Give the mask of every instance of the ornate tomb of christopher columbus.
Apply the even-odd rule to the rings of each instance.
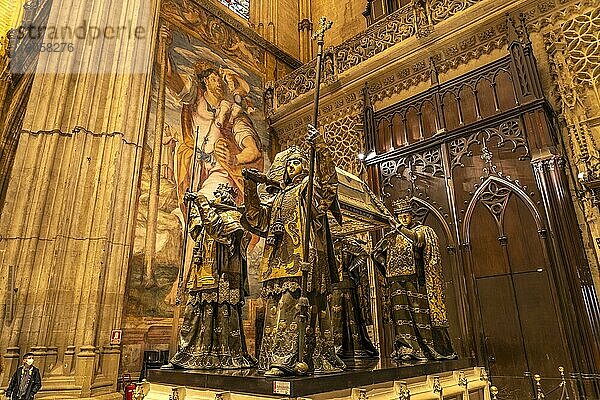
[[[0,294],[2,301],[0,340],[0,392],[3,396],[24,354],[31,351],[43,383],[35,398],[162,399],[487,399],[600,399],[600,323],[598,255],[600,251],[598,140],[600,132],[600,7],[593,0],[337,0],[124,0],[120,2],[29,0],[0,5],[0,100]]]

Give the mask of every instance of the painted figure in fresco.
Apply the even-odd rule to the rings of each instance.
[[[181,126],[183,139],[177,150],[177,182],[181,205],[183,192],[188,186],[210,199],[219,184],[228,183],[242,192],[243,182],[241,172],[243,168],[256,168],[262,171],[263,159],[260,140],[252,122],[244,108],[239,105],[243,102],[242,95],[247,95],[250,87],[239,75],[228,69],[222,70],[217,65],[207,62],[199,62],[194,65],[195,76],[182,76],[168,57],[166,85],[181,103]],[[195,144],[197,144],[196,168],[197,182],[190,183],[191,166]],[[166,28],[161,28],[161,35],[168,35]],[[239,195],[238,205],[244,200]],[[233,93],[229,87],[236,89]],[[225,76],[229,79],[226,85]]]
[[[400,223],[376,245],[373,254],[374,260],[386,278],[389,292],[391,318],[394,332],[394,350],[391,357],[397,361],[453,359],[457,357],[450,340],[445,300],[443,290],[443,278],[439,245],[437,236],[431,227],[422,225],[415,221],[410,199],[402,199],[393,203],[393,211]]]
[[[199,61],[192,64],[192,73],[184,73],[179,70],[169,53],[166,68],[165,85],[180,107],[180,126],[181,132],[174,155],[174,174],[179,208],[184,219],[187,213],[183,198],[185,191],[189,188],[202,194],[208,199],[212,199],[215,189],[221,184],[228,184],[237,189],[239,193],[235,200],[238,205],[243,203],[243,180],[241,174],[242,168],[255,168],[262,171],[264,166],[263,154],[259,136],[249,115],[255,109],[248,106],[249,101],[247,97],[250,91],[250,85],[239,73],[230,68],[223,68],[216,64],[206,61]],[[175,281],[165,299],[167,303],[174,304],[177,292],[177,281]],[[167,43],[171,41],[171,30],[161,25],[160,34]],[[250,244],[250,251],[259,239],[255,237]],[[191,182],[191,173],[194,164],[194,182]]]
[[[248,113],[252,113],[255,109],[248,97],[250,90],[250,86],[238,73],[228,68],[221,68],[220,73],[224,81],[225,82],[234,104],[238,106],[240,110],[244,110]]]
[[[202,192],[186,192],[185,198],[191,205],[190,235],[195,241],[192,264],[187,281],[188,299],[180,332],[178,351],[171,360],[172,366],[189,369],[236,369],[253,367],[256,361],[247,353],[242,321],[242,308],[245,297],[249,295],[248,291],[246,249],[250,234],[243,229],[240,222],[241,214],[235,204],[236,189],[226,183],[218,185],[214,193],[214,200],[209,201]]]
[[[310,372],[319,373],[338,372],[346,366],[335,353],[328,300],[332,284],[338,280],[332,241],[327,214],[328,210],[339,210],[337,199],[337,177],[331,154],[322,137],[312,127],[307,138],[310,143],[314,141],[317,155],[310,243],[303,243],[302,236],[307,205],[308,161],[306,154],[299,148],[294,147],[277,154],[267,176],[255,170],[244,170],[245,212],[242,220],[253,232],[267,238],[259,269],[259,280],[262,284],[262,295],[266,302],[264,327],[259,352],[259,369],[266,371],[265,376],[299,375]],[[306,334],[306,344],[303,355],[305,363],[298,360],[299,346],[299,301],[301,290],[303,246],[310,245],[310,262],[305,265],[307,269],[307,296],[310,306]],[[261,202],[257,188],[257,183],[274,182],[275,194],[266,202]]]
[[[367,332],[366,326],[372,323],[369,279],[367,265],[369,255],[359,241],[353,238],[339,238],[334,242],[334,246],[338,268],[338,273],[341,278],[340,282],[334,286],[331,304],[334,337],[337,353],[343,359],[366,358],[377,358],[379,353],[373,344]]]

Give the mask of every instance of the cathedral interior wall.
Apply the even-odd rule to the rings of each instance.
[[[93,43],[57,59],[43,53],[11,87],[2,79],[0,93],[3,103],[0,145],[0,298],[4,299],[0,348],[3,357],[0,382],[5,386],[24,349],[32,349],[40,361],[46,388],[60,396],[77,397],[115,393],[117,374],[139,375],[144,350],[168,350],[182,243],[181,191],[185,189],[176,149],[185,138],[181,127],[182,101],[168,88],[162,96],[159,87],[168,85],[160,75],[168,60],[159,54],[166,48],[176,66],[191,75],[212,64],[224,80],[243,92],[243,105],[257,132],[265,169],[276,151],[302,142],[311,117],[315,50],[309,39],[322,14],[335,22],[327,34],[319,121],[339,166],[369,182],[382,197],[381,172],[363,161],[375,149],[363,116],[368,105],[376,114],[508,56],[509,34],[505,12],[517,19],[523,13],[545,98],[550,104],[548,128],[555,142],[530,155],[538,161],[566,155],[565,179],[570,190],[562,194],[573,207],[579,231],[587,260],[572,259],[569,264],[582,273],[588,291],[600,290],[598,259],[600,252],[600,173],[598,147],[600,136],[600,36],[600,10],[594,1],[535,1],[455,0],[435,3],[434,13],[405,8],[365,31],[364,1],[251,1],[250,24],[215,3],[165,0],[156,15],[156,1],[126,0],[121,10],[98,1],[99,11],[72,1],[40,2],[40,15],[57,25],[74,18],[119,20],[130,13],[152,33],[143,43],[111,42],[109,48]],[[465,288],[448,291],[453,326],[452,335],[463,357],[479,352],[464,307]],[[449,216],[445,177],[422,169],[420,179],[434,179],[428,191],[442,195],[435,205],[453,233],[458,228]],[[462,244],[451,236],[445,239],[447,287],[457,284],[458,249]],[[247,304],[246,332],[251,344],[259,305],[255,296]],[[522,179],[535,192],[533,206],[543,208],[532,169]],[[96,65],[94,60],[107,50],[115,54],[114,65]],[[518,172],[532,165],[508,155],[504,161]],[[123,329],[123,347],[110,345],[109,340],[113,329]],[[393,197],[398,197],[410,188],[406,177],[399,177]],[[513,220],[527,213],[523,202],[510,204]],[[164,102],[164,120],[157,134],[157,103]],[[423,218],[443,234],[443,223],[429,214]],[[161,42],[158,26],[165,25],[171,33]],[[435,195],[425,191],[422,196],[430,207]],[[154,249],[148,250],[146,237],[157,237]],[[455,186],[473,185],[473,175]],[[256,265],[260,247],[256,247],[250,261]],[[305,19],[313,24],[309,29],[298,26]],[[153,155],[158,148],[162,154],[158,163]],[[157,207],[149,219],[151,201]],[[160,184],[150,182],[156,173]],[[538,235],[532,224],[528,233]],[[426,18],[417,25],[414,18]]]

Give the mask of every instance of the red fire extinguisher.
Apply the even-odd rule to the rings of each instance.
[[[123,384],[122,383],[124,395],[123,398],[125,400],[133,400],[133,397],[136,386],[134,382],[131,381],[131,377],[129,374],[123,376],[122,378]]]

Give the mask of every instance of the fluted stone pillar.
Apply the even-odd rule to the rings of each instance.
[[[311,2],[308,0],[299,0],[299,15],[300,19],[298,25],[299,36],[298,40],[299,44],[299,59],[304,63],[306,63],[313,59],[312,34],[313,27],[311,15]]]
[[[53,2],[47,26],[89,27],[88,34],[54,40],[73,43],[72,51],[42,52],[39,59],[0,222],[0,299],[15,299],[15,313],[1,313],[0,348],[3,358],[0,386],[5,387],[18,362],[18,354],[34,349],[37,365],[42,366],[43,390],[59,397],[88,397],[115,394],[120,349],[109,345],[111,329],[120,328],[129,258],[132,245],[139,174],[147,115],[157,22],[157,0],[125,0],[121,2],[64,0]],[[6,280],[10,265],[16,272],[13,289]],[[100,36],[96,32],[91,27],[100,27]],[[47,35],[43,42],[52,43]]]

